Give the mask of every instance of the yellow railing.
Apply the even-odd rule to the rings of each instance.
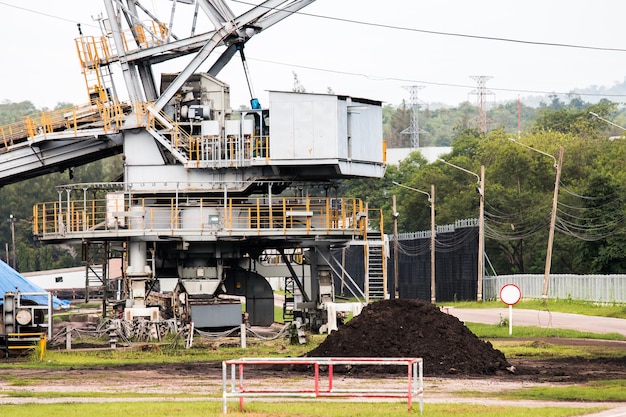
[[[191,143],[195,140],[188,132],[181,128],[179,124],[170,118],[165,112],[154,110],[153,103],[147,102],[141,102],[135,104],[136,115],[139,117],[144,116],[148,118],[145,124],[138,118],[136,125],[146,125],[162,133],[165,130],[169,136],[170,143],[174,148],[183,150],[191,153]]]
[[[85,82],[86,89],[88,92],[91,104],[105,103],[116,98],[110,97],[105,87],[105,82],[102,68],[109,69],[106,66],[110,59],[111,55],[111,50],[107,38],[103,36],[98,37],[90,36],[82,36],[75,39],[75,43]]]
[[[161,22],[151,21],[144,25],[135,25],[132,29],[124,31],[122,35],[125,50],[128,52],[134,51],[140,48],[143,49],[152,47],[164,44],[169,34],[167,25]]]
[[[269,136],[233,137],[224,138],[219,136],[197,137],[188,136],[189,150],[188,157],[190,161],[198,163],[211,162],[220,167],[225,166],[238,166],[248,163],[253,159],[262,158],[269,159],[269,144],[270,140]]]
[[[363,204],[360,200],[348,198],[275,198],[270,201],[266,198],[228,199],[200,199],[184,203],[172,198],[154,204],[154,199],[130,199],[126,196],[116,199],[79,199],[67,201],[39,203],[33,207],[33,227],[35,235],[46,237],[68,237],[107,230],[167,231],[224,231],[228,233],[264,234],[268,232],[287,234],[307,234],[339,231],[364,236],[367,231],[367,218],[363,211]]]
[[[134,109],[135,126],[149,126],[162,133],[166,133],[173,148],[180,150],[192,161],[206,160],[207,155],[203,155],[200,143],[201,139],[193,137],[176,122],[163,112],[148,111],[152,103],[146,102],[139,102],[132,105],[113,101],[101,101],[97,100],[90,104],[49,112],[42,112],[24,117],[21,121],[0,127],[0,150],[29,140],[39,135],[45,136],[53,132],[73,130],[73,134],[77,136],[81,125],[96,122],[102,122],[102,127],[105,132],[116,132],[121,128],[131,109]],[[267,158],[269,154],[269,137],[261,139],[255,139],[249,142],[245,151],[246,158],[253,156],[262,156]],[[239,147],[232,143],[227,143],[222,139],[218,138],[223,144],[221,148],[225,155],[235,155]],[[240,160],[240,155],[236,158],[232,157],[233,161]]]
[[[110,61],[116,54],[114,45],[110,41],[110,39],[104,36],[91,36],[85,35],[75,39],[75,42],[80,62],[82,68],[95,69],[101,65],[108,65]],[[126,30],[122,33],[122,40],[124,44],[125,52],[130,52],[135,51],[140,48],[147,48],[159,45],[164,44],[169,34],[168,28],[164,23],[152,21],[145,26],[137,25],[130,29]]]
[[[368,209],[368,216],[369,226],[375,231],[379,234],[378,239],[384,239],[384,229],[383,214],[382,209]],[[370,236],[374,237],[374,233],[371,233]]]
[[[103,36],[98,37],[90,36],[82,36],[75,39],[75,41],[80,63],[82,68],[96,69],[101,62],[105,62],[109,60],[111,55],[111,50],[107,38]]]
[[[0,150],[26,141],[40,135],[45,138],[48,134],[58,131],[72,130],[77,136],[80,125],[97,121],[102,121],[105,132],[117,131],[121,126],[129,108],[127,104],[113,103],[98,103],[98,105],[86,105],[48,112],[42,112],[24,117],[22,120],[8,125],[0,126]]]
[[[270,152],[270,139],[269,135],[265,135],[261,136],[252,136],[251,148],[252,156],[255,157],[263,157],[269,160]]]
[[[9,333],[4,336],[7,338],[8,350],[28,350],[32,349],[38,351],[39,360],[42,360],[46,352],[47,338],[45,333]]]

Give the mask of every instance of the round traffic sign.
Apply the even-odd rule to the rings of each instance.
[[[501,288],[500,293],[500,298],[502,302],[510,306],[514,305],[520,301],[522,294],[520,289],[517,285],[513,284],[506,284]]]

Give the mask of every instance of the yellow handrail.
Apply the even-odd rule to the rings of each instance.
[[[48,134],[58,131],[73,129],[74,135],[78,135],[78,129],[82,123],[91,123],[97,121],[103,121],[103,129],[107,132],[115,132],[121,128],[124,120],[127,116],[125,110],[129,106],[125,104],[114,102],[98,103],[94,106],[90,104],[48,112],[41,112],[26,116],[19,121],[0,127],[1,138],[0,145],[5,148],[27,141],[41,134],[45,138]]]
[[[180,206],[177,199],[171,198],[164,204],[158,204],[142,198],[133,198],[130,207],[130,195],[107,200],[78,198],[68,201],[39,203],[33,207],[34,233],[40,236],[62,235],[67,236],[100,230],[117,230],[121,227],[128,229],[171,231],[206,229],[227,231],[231,233],[253,231],[259,235],[270,231],[281,234],[298,233],[310,234],[314,231],[318,233],[337,231],[350,235],[367,235],[367,219],[363,211],[363,202],[356,199],[303,198],[283,197],[273,198],[271,202],[265,198],[254,198],[243,201],[235,201],[230,198],[225,201],[219,198],[202,198],[193,205]],[[379,223],[382,229],[382,218],[371,218]],[[207,220],[211,217],[219,219],[218,223]],[[371,210],[371,213],[382,213],[380,210]]]

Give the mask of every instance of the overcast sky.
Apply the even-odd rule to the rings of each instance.
[[[267,90],[292,90],[294,71],[307,92],[326,93],[329,87],[335,93],[378,100],[396,105],[410,98],[405,86],[422,85],[418,98],[425,103],[441,102],[452,105],[465,101],[476,102],[474,75],[491,76],[486,86],[495,95],[488,97],[491,102],[557,92],[567,93],[577,88],[596,86],[610,87],[623,81],[626,75],[626,37],[623,32],[626,2],[606,0],[528,0],[515,2],[499,0],[384,0],[318,0],[302,10],[303,14],[292,16],[252,38],[245,47],[254,89],[262,104],[267,103]],[[76,23],[81,22],[84,34],[99,35],[99,30],[92,17],[105,12],[101,0],[0,0],[0,38],[0,102],[30,100],[38,107],[54,107],[58,102],[87,103],[87,96],[74,45],[78,32]],[[235,107],[247,103],[249,96],[239,59],[234,59],[217,77],[231,85],[231,104]],[[235,12],[242,12],[251,6],[232,0],[227,2]],[[163,11],[169,11],[170,1],[150,0],[147,5],[162,4]],[[579,47],[551,46],[536,43],[565,44]],[[606,97],[614,101],[626,101],[626,97]],[[516,42],[484,38],[499,38],[520,41]]]

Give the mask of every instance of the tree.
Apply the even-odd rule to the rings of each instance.
[[[485,165],[486,169],[485,200],[486,248],[492,262],[499,273],[523,273],[543,271],[551,203],[554,185],[554,173],[553,160],[509,141],[506,132],[492,132],[486,138],[481,139],[473,159]],[[550,153],[568,138],[551,132],[524,136],[521,140],[526,144]]]
[[[6,186],[0,189],[0,200],[4,202],[0,207],[0,219],[8,219],[11,214],[17,218],[16,229],[16,241],[19,269],[23,272],[41,269],[53,269],[63,267],[80,265],[80,259],[76,257],[76,252],[70,247],[56,246],[52,249],[34,240],[31,221],[34,205],[43,202],[57,202],[59,197],[56,187],[63,184],[71,183],[84,183],[110,181],[119,176],[122,171],[122,160],[120,156],[115,156],[73,169],[73,179],[69,178],[68,172],[50,174]],[[10,224],[5,221],[0,221],[0,242],[7,243],[11,242]]]
[[[404,101],[401,105],[392,112],[387,109],[388,124],[384,125],[384,136],[387,142],[387,146],[391,148],[406,148],[410,147],[410,135],[402,134],[402,131],[409,127],[410,124],[411,110],[407,107]]]
[[[28,101],[24,101],[19,103],[6,102],[0,103],[0,125],[5,125],[19,121],[25,116],[35,113],[36,109],[32,102]]]
[[[556,109],[552,108],[545,108],[540,111],[535,122],[533,129],[537,132],[541,130],[572,134],[587,139],[597,139],[605,136],[609,130],[609,125],[596,118],[590,114],[592,112],[602,117],[609,117],[615,113],[617,108],[617,103],[613,103],[605,101],[592,105],[588,104],[584,105],[579,102],[573,100],[573,104],[564,108],[560,107]]]
[[[582,273],[608,274],[617,273],[623,273],[626,269],[626,235],[623,230],[625,220],[624,215],[624,202],[621,196],[623,194],[609,176],[594,174],[588,181],[584,191],[587,198],[583,199],[584,206],[569,217],[562,220],[568,226],[568,232],[579,238],[577,246],[579,256],[576,257],[576,267]]]

